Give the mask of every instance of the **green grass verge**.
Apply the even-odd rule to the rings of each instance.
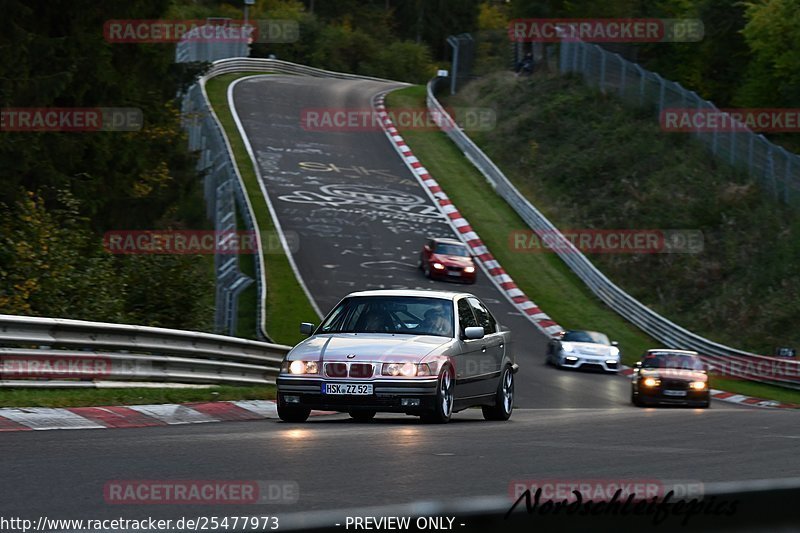
[[[728,378],[725,378],[712,375],[710,378],[711,388],[722,390],[755,397],[773,400],[800,405],[800,392],[780,387]]]
[[[296,278],[283,249],[267,248],[264,254],[267,288],[266,315],[266,329],[273,340],[278,343],[293,345],[303,339],[298,329],[301,322],[308,321],[317,322],[317,316]],[[221,76],[210,80],[207,84],[208,96],[221,122],[231,144],[237,164],[246,186],[248,196],[253,207],[263,243],[271,243],[278,242],[276,229],[261,191],[253,165],[233,119],[227,100],[227,90],[230,83],[237,79],[255,74],[256,73],[241,73]],[[240,333],[246,327],[250,327],[247,320],[242,320],[242,313],[251,313],[255,317],[255,308],[256,296],[251,286],[242,295],[240,301]]]
[[[270,385],[263,386],[218,386],[206,388],[181,389],[173,388],[132,388],[108,389],[0,389],[0,407],[68,407],[173,403],[202,402],[222,400],[237,400],[254,399],[271,400],[275,399],[275,387]]]
[[[522,253],[513,250],[509,243],[510,231],[527,228],[524,222],[492,188],[484,178],[444,133],[400,128],[401,134],[417,157],[441,186],[515,282],[530,298],[563,327],[604,331],[613,339],[619,341],[624,363],[631,365],[647,348],[658,347],[659,343],[625,320],[594,296],[556,255],[544,253]],[[800,404],[800,393],[760,384],[726,380],[724,390],[776,400],[775,392],[780,392],[782,401]],[[390,93],[385,100],[388,108],[419,108],[425,105],[425,87],[416,86]]]
[[[401,134],[423,164],[441,186],[515,282],[534,302],[565,328],[588,329],[607,332],[613,340],[619,341],[625,363],[630,364],[647,349],[657,345],[655,341],[611,311],[586,288],[556,255],[541,253],[520,253],[512,250],[509,244],[510,231],[527,227],[524,222],[492,188],[480,173],[443,132],[401,129]],[[417,86],[390,93],[386,100],[387,108],[413,108],[425,105],[425,88]]]

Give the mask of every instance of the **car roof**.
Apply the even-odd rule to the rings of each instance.
[[[379,289],[377,290],[371,290],[359,291],[348,294],[347,297],[378,296],[396,296],[417,297],[438,298],[442,299],[453,300],[457,297],[462,295],[466,296],[475,297],[472,293],[436,290],[404,289]]]
[[[458,245],[466,247],[466,244],[456,239],[450,238],[432,238],[433,241],[437,243],[451,244]]]
[[[663,348],[665,349],[651,349],[647,350],[647,353],[665,353],[686,355],[690,355],[699,356],[699,353],[695,351],[676,349],[669,349]]]

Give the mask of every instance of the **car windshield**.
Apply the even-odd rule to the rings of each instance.
[[[452,338],[454,330],[452,302],[444,299],[423,297],[368,296],[346,298],[329,314],[318,329],[316,333],[376,333],[443,336]]]
[[[602,333],[591,331],[568,331],[562,339],[563,341],[574,342],[583,342],[610,345],[610,341],[606,335]]]
[[[665,352],[647,353],[643,359],[642,366],[645,368],[663,368],[676,369],[699,370],[703,368],[702,362],[697,356],[686,354]]]
[[[467,257],[469,254],[467,248],[458,244],[454,244],[438,243],[435,249],[435,253],[445,255],[458,256]]]

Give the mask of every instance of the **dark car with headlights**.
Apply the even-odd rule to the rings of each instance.
[[[304,422],[312,409],[346,412],[359,421],[369,420],[378,412],[397,412],[420,416],[424,421],[442,423],[449,421],[452,413],[479,405],[486,420],[508,420],[513,409],[514,375],[518,368],[510,351],[510,332],[501,328],[488,308],[473,294],[438,291],[409,290],[375,290],[352,293],[336,305],[317,328],[305,322],[300,329],[311,336],[293,348],[284,359],[277,381],[278,416],[285,421]]]
[[[652,349],[647,351],[635,365],[631,381],[631,400],[634,405],[641,406],[664,404],[676,404],[707,408],[710,404],[710,391],[707,371],[697,352],[683,350],[663,349]]]
[[[477,267],[468,247],[463,243],[457,240],[448,238],[428,238],[425,243],[420,253],[419,267],[427,278],[442,280],[459,281],[472,284],[476,281]]]

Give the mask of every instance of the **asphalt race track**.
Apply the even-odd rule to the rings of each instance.
[[[517,310],[481,271],[474,286],[426,279],[416,265],[425,236],[456,236],[379,128],[373,131],[314,131],[301,123],[301,117],[326,110],[369,109],[374,95],[392,87],[382,83],[267,75],[239,81],[233,90],[235,108],[258,163],[258,169],[283,231],[287,234],[297,268],[323,314],[351,291],[379,288],[430,288],[471,291],[485,301],[500,322],[512,330],[512,348],[522,369],[517,376],[516,405],[542,408],[619,406],[628,401],[629,391],[626,381],[596,374],[560,372],[543,366],[547,338]]]
[[[620,377],[584,372],[559,371],[543,365],[545,337],[510,305],[484,275],[476,285],[465,287],[485,300],[502,323],[512,329],[518,364],[516,410],[510,422],[484,422],[478,409],[458,413],[448,426],[428,426],[413,417],[380,414],[373,423],[357,424],[344,415],[313,418],[305,424],[286,424],[275,420],[101,431],[8,432],[0,437],[3,479],[0,503],[4,516],[74,518],[264,515],[488,495],[505,495],[514,481],[537,479],[634,479],[711,482],[800,476],[797,448],[800,438],[800,412],[749,408],[714,402],[711,409],[641,409],[630,406],[628,381]],[[454,285],[429,281],[415,267],[423,236],[453,234],[381,131],[357,132],[306,131],[300,124],[301,110],[349,107],[368,108],[374,95],[390,87],[382,83],[261,75],[238,83],[234,89],[235,106],[258,161],[259,171],[279,221],[295,251],[294,262],[323,313],[350,291],[371,288],[460,288]],[[104,485],[113,480],[286,480],[299,485],[299,500],[292,504],[204,506],[170,505],[114,505],[104,499]]]

